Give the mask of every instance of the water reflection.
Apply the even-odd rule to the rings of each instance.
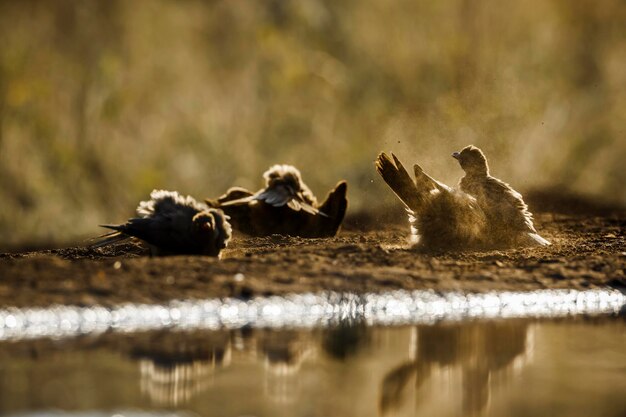
[[[322,334],[322,348],[326,354],[333,358],[340,360],[344,360],[349,357],[355,355],[365,346],[369,344],[371,336],[371,328],[367,327],[365,323],[361,322],[354,322],[352,323],[342,323],[335,327],[324,330]]]
[[[490,322],[486,323],[452,324],[417,327],[416,359],[402,363],[387,373],[383,379],[380,400],[380,408],[383,415],[394,409],[398,408],[405,399],[404,394],[409,383],[413,382],[415,391],[419,391],[435,371],[454,370],[459,372],[462,397],[462,414],[466,416],[477,416],[487,407],[490,397],[490,379],[494,373],[512,368],[515,362],[529,356],[528,325],[521,322]]]
[[[212,381],[212,377],[217,369],[227,367],[231,361],[231,344],[229,334],[217,332],[208,340],[190,339],[186,333],[179,333],[174,345],[172,336],[166,332],[159,332],[150,335],[131,349],[129,356],[138,361],[140,373],[140,389],[142,394],[147,396],[154,404],[175,406],[188,401],[195,395],[208,389]]]
[[[592,322],[585,320],[554,322],[511,320],[461,322],[407,327],[370,327],[362,323],[344,323],[331,328],[274,330],[245,327],[238,329],[214,331],[164,331],[129,334],[109,332],[97,336],[58,340],[44,339],[0,343],[0,415],[55,409],[88,414],[94,410],[114,410],[127,409],[152,411],[173,410],[205,416],[253,416],[302,415],[314,417],[349,417],[549,415],[573,416],[602,415],[616,416],[626,409],[626,351],[626,324],[623,320],[607,318]]]
[[[265,370],[264,375],[264,392],[268,399],[277,403],[287,404],[294,401],[300,388],[298,375],[305,360],[313,360],[316,353],[316,344],[311,335],[300,331],[273,332],[268,330],[256,332],[258,355],[262,358]]]

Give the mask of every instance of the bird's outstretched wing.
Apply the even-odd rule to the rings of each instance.
[[[453,190],[448,186],[438,181],[426,174],[422,168],[418,164],[414,164],[413,168],[414,168],[415,181],[417,188],[424,188],[428,190],[434,190],[450,192]]]
[[[266,203],[275,207],[280,207],[285,205],[289,203],[298,196],[296,193],[292,193],[287,187],[281,186],[277,186],[275,187],[269,187],[260,192],[255,195],[255,199]]]
[[[253,195],[242,198],[229,201],[222,203],[221,206],[225,207],[249,203],[256,200],[265,202],[265,203],[274,207],[279,207],[286,206],[295,211],[300,211],[302,210],[313,215],[318,215],[327,216],[327,215],[308,203],[300,193],[292,193],[287,187],[281,186],[274,187],[269,187],[258,192]]]
[[[432,191],[448,189],[448,187],[436,181],[426,174],[424,172],[418,164],[414,165],[415,182],[410,176],[397,157],[392,153],[390,158],[385,152],[380,153],[375,162],[376,169],[383,179],[405,205],[410,209],[414,211],[419,212],[428,196]]]
[[[126,237],[126,238],[135,237],[145,241],[156,246],[160,246],[162,243],[170,241],[170,229],[165,223],[156,221],[154,218],[132,218],[127,223],[119,225],[99,225],[102,227],[114,230],[112,237],[116,233]]]
[[[164,248],[182,248],[189,244],[190,238],[189,234],[191,219],[186,211],[179,207],[179,211],[158,214],[151,217],[132,218],[125,223],[120,225],[102,225],[100,226],[114,231],[107,240],[103,241],[102,245],[114,243],[123,236],[127,239],[133,237],[140,239],[155,247]],[[119,234],[120,238],[116,238]]]

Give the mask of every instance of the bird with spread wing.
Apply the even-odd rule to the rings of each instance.
[[[226,247],[231,237],[231,227],[226,216],[221,210],[210,208],[204,204],[198,202],[190,196],[185,197],[174,191],[154,190],[150,195],[150,200],[140,202],[137,211],[138,217],[129,219],[126,223],[118,225],[100,225],[114,231],[98,238],[99,240],[93,246],[100,247],[125,241],[133,238],[137,238],[147,243],[153,255],[169,255],[184,254],[218,256],[221,250]]]
[[[302,179],[300,171],[292,165],[274,165],[264,173],[265,187],[254,193],[240,187],[233,187],[224,195],[215,200],[206,199],[208,206],[223,210],[230,218],[234,228],[243,233],[254,236],[263,236],[278,234],[305,237],[319,237],[334,236],[341,224],[347,208],[347,185],[345,181],[341,181],[329,194],[326,200],[320,206],[312,192]]]
[[[462,191],[475,197],[479,205],[485,213],[487,220],[487,234],[490,241],[498,245],[511,246],[529,246],[538,245],[543,246],[551,244],[538,234],[534,226],[532,215],[523,199],[521,194],[513,189],[510,185],[490,175],[488,163],[484,153],[477,147],[471,145],[451,155],[458,160],[466,175],[460,180],[459,187]]]
[[[506,184],[488,175],[485,156],[475,147],[467,147],[462,152],[453,154],[461,163],[467,174],[462,180],[459,188],[452,188],[428,176],[418,164],[414,165],[414,180],[409,174],[395,155],[380,154],[375,162],[376,169],[383,179],[405,205],[409,214],[414,239],[421,247],[433,249],[495,247],[500,246],[515,246],[544,245],[549,243],[537,234],[532,224],[532,218],[519,194]],[[475,150],[483,157],[482,162]]]
[[[474,198],[466,193],[452,188],[435,180],[426,174],[418,164],[414,165],[414,180],[409,174],[395,155],[390,156],[383,152],[378,157],[375,162],[376,170],[387,184],[404,204],[409,214],[413,239],[419,246],[431,249],[460,248],[481,245],[486,225],[486,217]]]

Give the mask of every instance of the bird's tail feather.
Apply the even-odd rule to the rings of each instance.
[[[99,225],[102,227],[114,230],[113,231],[91,239],[95,242],[89,245],[94,248],[98,248],[122,242],[127,240],[131,238],[130,236],[123,234],[120,230],[120,226],[116,225]]]
[[[377,171],[402,202],[412,211],[419,212],[427,196],[426,192],[428,192],[433,189],[433,185],[428,182],[425,177],[420,175],[415,183],[397,157],[392,153],[390,158],[385,152],[380,153],[375,162],[375,166]],[[416,173],[424,173],[419,166],[415,164],[414,169]]]

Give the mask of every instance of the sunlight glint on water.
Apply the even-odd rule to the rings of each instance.
[[[96,307],[55,306],[48,308],[11,308],[0,310],[0,340],[46,337],[65,337],[111,329],[126,332],[167,328],[201,329],[237,328],[245,326],[277,328],[286,327],[304,328],[326,326],[342,321],[362,320],[371,325],[394,325],[430,323],[441,320],[458,320],[469,318],[556,317],[569,315],[618,312],[626,303],[626,296],[617,290],[605,289],[584,291],[568,290],[545,290],[529,292],[508,292],[477,294],[439,293],[432,291],[397,291],[388,293],[362,295],[330,293],[294,295],[283,297],[261,297],[246,301],[231,298],[225,299],[175,301],[163,305],[123,304],[112,308]]]

